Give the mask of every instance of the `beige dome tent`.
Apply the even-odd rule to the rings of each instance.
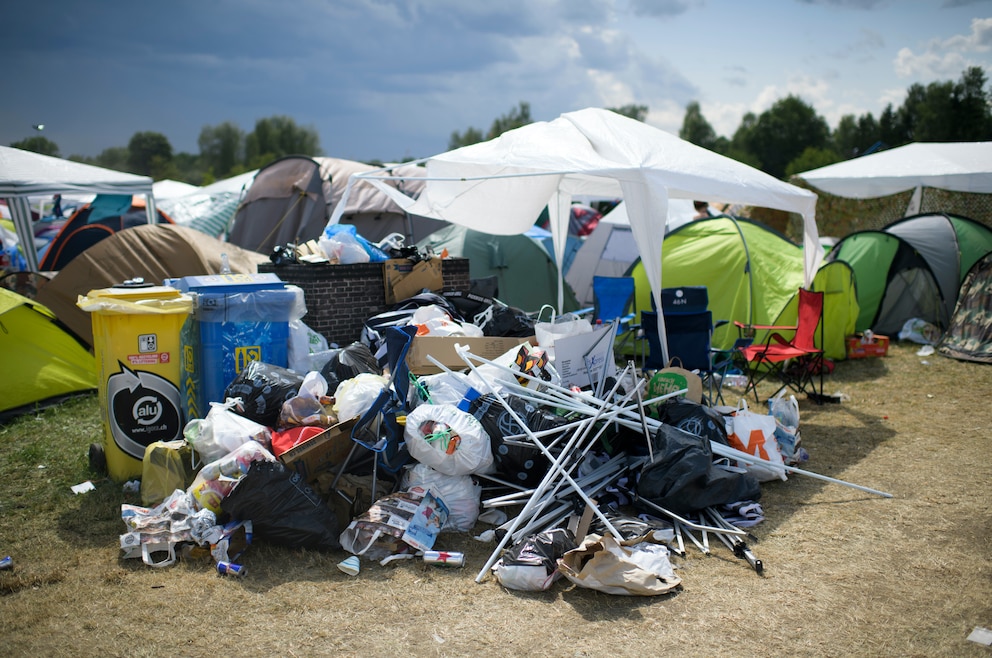
[[[268,262],[267,256],[246,250],[206,235],[192,228],[168,224],[138,226],[118,232],[81,253],[52,279],[38,290],[37,300],[46,306],[75,334],[88,345],[93,344],[91,315],[75,306],[77,299],[91,290],[109,287],[137,276],[158,285],[168,278],[221,273],[222,254],[226,254],[233,274],[256,273],[258,263]]]

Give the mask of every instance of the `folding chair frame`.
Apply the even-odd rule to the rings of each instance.
[[[748,381],[743,395],[753,392],[756,402],[760,402],[757,386],[770,377],[777,377],[783,383],[769,399],[787,387],[804,394],[819,405],[826,399],[823,393],[824,354],[822,348],[815,348],[814,337],[819,329],[819,344],[823,346],[823,292],[808,291],[801,288],[799,292],[798,324],[792,326],[770,325],[747,325],[735,322],[745,339],[753,335],[755,330],[766,330],[770,332],[763,344],[738,347],[738,353],[743,357],[748,373]],[[790,342],[780,332],[794,332],[794,337]],[[816,325],[810,327],[814,313],[807,309],[815,309]],[[820,380],[818,390],[815,381],[817,374]]]

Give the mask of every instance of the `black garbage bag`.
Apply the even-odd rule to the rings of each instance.
[[[643,467],[636,484],[637,496],[678,514],[683,514],[715,506],[746,500],[758,500],[761,492],[758,481],[753,475],[731,471],[714,464],[709,440],[662,423],[656,432],[654,444],[655,461]],[[640,508],[649,513],[658,513],[652,507],[641,504]]]
[[[550,467],[550,463],[542,451],[525,437],[512,443],[504,441],[505,436],[524,434],[524,430],[493,394],[484,394],[470,403],[468,412],[479,420],[489,436],[497,473],[515,484],[527,487],[533,487],[540,483]],[[536,432],[562,426],[569,422],[546,408],[537,406],[518,396],[508,395],[508,401],[510,406],[532,432]],[[567,439],[563,439],[558,445],[563,445]]]
[[[535,335],[535,320],[521,309],[503,304],[495,304],[493,308],[492,319],[482,325],[483,333],[488,336],[511,337],[527,337]]]
[[[255,461],[229,494],[221,501],[221,508],[235,520],[252,520],[253,534],[271,543],[289,547],[331,551],[340,549],[340,527],[335,513],[306,483],[299,473],[287,469],[281,462]]]
[[[382,374],[382,369],[368,346],[363,343],[356,341],[345,347],[333,350],[328,361],[319,372],[328,383],[328,395],[333,395],[341,382],[351,379],[362,373]]]
[[[557,570],[557,561],[569,551],[578,547],[572,532],[564,528],[555,528],[526,537],[506,550],[494,568],[494,573],[501,584],[510,589],[530,591],[544,591],[560,576]]]
[[[242,398],[242,407],[233,409],[238,414],[270,428],[277,427],[283,403],[297,395],[302,384],[304,376],[292,370],[259,361],[251,361],[227,387],[225,391],[225,398]]]
[[[726,423],[722,414],[710,407],[682,398],[675,398],[658,405],[659,420],[666,424],[676,427],[690,433],[729,446],[728,436],[726,430]]]

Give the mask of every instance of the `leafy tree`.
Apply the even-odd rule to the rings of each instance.
[[[679,132],[679,137],[696,145],[715,151],[718,139],[714,129],[702,114],[699,103],[692,100],[687,106],[682,126]]]
[[[261,166],[286,155],[299,155],[318,156],[322,154],[319,144],[319,136],[315,128],[298,126],[292,118],[285,116],[274,116],[256,121],[255,130],[246,137],[245,150],[247,163],[250,168]]]
[[[787,165],[800,156],[807,147],[824,148],[828,145],[829,129],[826,121],[815,112],[814,108],[803,101],[798,96],[790,95],[775,103],[758,117],[754,125],[741,136],[743,150],[754,154],[762,164],[761,169],[771,175],[781,179],[785,175]]]
[[[836,151],[826,148],[808,147],[795,159],[787,165],[785,173],[787,177],[838,162],[844,160]]]
[[[473,127],[466,128],[464,132],[453,131],[449,137],[448,148],[450,150],[493,139],[510,130],[532,123],[529,103],[521,101],[517,107],[512,109],[509,113],[503,115],[494,120],[488,132],[484,136],[480,129]]]
[[[956,138],[965,141],[987,141],[992,139],[992,94],[986,90],[987,78],[982,67],[970,67],[962,75],[960,80],[954,87],[952,94],[955,112],[954,123]]]
[[[504,133],[531,123],[530,106],[527,102],[521,101],[517,108],[512,109],[510,112],[495,119],[487,135],[486,140],[494,139]]]
[[[607,109],[621,115],[643,122],[646,118],[649,110],[648,106],[644,105],[629,104],[615,108],[605,108]]]
[[[140,175],[152,176],[155,169],[162,170],[172,159],[172,147],[167,138],[161,133],[147,131],[135,133],[129,142],[127,164],[130,171]]]
[[[129,150],[125,147],[113,147],[105,149],[96,158],[95,164],[102,167],[119,171],[128,171],[128,166]]]
[[[987,78],[983,69],[979,67],[970,67],[964,71],[958,82],[945,81],[931,83],[925,87],[917,82],[908,89],[906,99],[896,114],[902,140],[899,144],[913,141],[923,142],[964,141],[984,141],[992,138],[992,109],[989,104],[992,96],[986,89]]]
[[[845,158],[855,157],[863,153],[880,140],[880,128],[878,123],[869,112],[858,117],[847,115],[843,116],[833,134],[833,150]]]
[[[752,112],[747,112],[742,118],[741,122],[730,141],[728,149],[725,154],[727,156],[756,168],[761,169],[762,167],[760,158],[750,150],[750,146],[757,123],[757,116]]]
[[[56,143],[43,136],[37,135],[9,144],[12,147],[54,157],[59,157],[59,148]]]
[[[473,127],[469,127],[462,134],[457,131],[453,131],[449,139],[448,146],[448,150],[452,150],[466,146],[484,141],[482,131]]]
[[[902,145],[908,141],[900,123],[897,112],[890,102],[879,116],[879,137],[881,142],[890,147]]]
[[[213,174],[222,178],[229,177],[236,167],[243,164],[245,157],[245,134],[243,130],[230,120],[215,126],[204,126],[201,131],[198,142],[202,167],[210,170]]]

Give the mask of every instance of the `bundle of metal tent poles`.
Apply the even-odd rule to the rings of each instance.
[[[526,488],[489,476],[484,476],[517,492],[483,500],[483,507],[497,508],[523,505],[518,514],[498,528],[499,542],[475,580],[482,582],[507,546],[534,533],[557,526],[574,513],[576,496],[615,538],[624,538],[594,499],[607,488],[619,488],[638,503],[671,520],[679,550],[684,554],[683,537],[687,536],[704,553],[709,552],[708,535],[712,534],[760,574],[763,566],[746,545],[747,531],[733,525],[712,508],[700,511],[698,519],[692,520],[637,496],[635,489],[621,484],[622,478],[653,462],[652,437],[662,423],[645,412],[646,407],[685,393],[685,389],[644,401],[641,393],[646,381],[638,375],[632,361],[617,375],[610,390],[603,395],[567,388],[476,355],[459,345],[459,355],[474,375],[482,381],[488,381],[478,366],[489,366],[504,374],[490,391],[522,430],[522,434],[503,437],[505,441],[527,441],[547,458],[550,468],[536,487]],[[580,475],[577,470],[605,432],[614,423],[644,434],[648,455],[632,458],[622,452]],[[513,408],[500,387],[536,405],[542,405],[579,419],[548,430],[533,432]],[[775,464],[790,473],[817,479],[885,497],[891,494],[787,465]],[[746,464],[760,463],[766,460],[711,440],[710,445],[715,455]],[[439,369],[449,370],[433,357],[428,357]],[[701,532],[702,541],[697,540],[690,531]]]

